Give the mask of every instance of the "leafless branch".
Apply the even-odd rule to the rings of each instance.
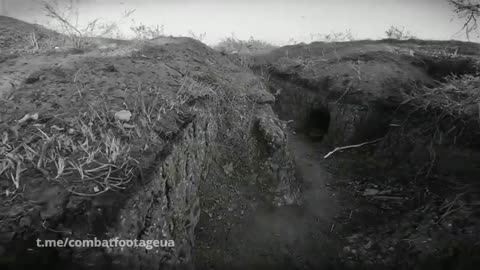
[[[82,32],[76,27],[70,23],[67,19],[62,16],[53,5],[48,3],[44,2],[44,9],[45,9],[47,13],[46,14],[47,16],[55,19],[62,23],[63,26],[67,28],[67,30],[71,32],[75,32],[76,35],[81,36],[82,36]]]
[[[477,23],[477,19],[480,14],[480,2],[477,0],[447,0],[450,5],[454,7],[454,11],[458,16],[458,17],[466,20],[461,30],[465,30],[466,36],[469,40],[471,32],[476,30],[478,26]]]
[[[326,155],[325,154],[324,159],[328,158],[330,156],[336,152],[339,151],[352,148],[356,148],[361,147],[368,144],[372,144],[377,142],[383,139],[384,138],[380,138],[375,140],[362,143],[354,145],[350,145],[341,147],[337,147]]]

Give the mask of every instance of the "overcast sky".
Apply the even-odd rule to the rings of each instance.
[[[463,39],[462,35],[455,35],[461,27],[461,21],[457,20],[446,0],[283,0],[73,0],[79,4],[80,23],[84,23],[100,17],[105,20],[118,20],[125,10],[136,10],[131,18],[146,25],[163,24],[167,34],[178,35],[187,35],[191,31],[197,34],[206,33],[205,42],[211,44],[234,33],[237,38],[248,39],[250,36],[277,44],[284,44],[291,40],[310,42],[312,34],[344,31],[349,28],[356,39],[375,39],[385,37],[385,31],[392,25],[407,29],[418,37],[426,39]],[[0,14],[14,17],[31,22],[44,23],[45,18],[40,6],[41,0],[0,0]],[[57,0],[62,3],[70,0]],[[124,27],[128,24],[124,20]]]

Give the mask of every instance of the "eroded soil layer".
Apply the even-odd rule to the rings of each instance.
[[[201,43],[187,38],[161,38],[139,44],[122,44],[105,50],[89,49],[73,54],[69,51],[48,52],[4,59],[0,67],[3,83],[0,89],[3,98],[0,102],[0,193],[0,264],[2,269],[46,268],[51,269],[161,269],[193,267],[194,230],[201,212],[198,189],[201,182],[222,183],[236,180],[231,173],[241,171],[252,186],[261,192],[260,199],[274,207],[295,203],[298,197],[293,162],[288,149],[284,123],[277,119],[270,106],[274,99],[262,86],[259,79]],[[175,240],[175,247],[155,249],[85,248],[37,248],[36,239],[111,239],[109,238]]]
[[[280,118],[288,122],[295,132],[304,134],[313,141],[322,142],[317,159],[322,165],[321,171],[327,171],[333,175],[331,186],[339,195],[342,207],[336,221],[339,239],[335,245],[340,249],[341,267],[373,269],[428,269],[442,266],[446,269],[476,269],[479,255],[478,183],[480,152],[478,137],[479,131],[478,119],[480,95],[478,91],[478,45],[469,43],[413,41],[398,42],[387,40],[338,43],[316,43],[287,46],[255,58],[253,68],[265,81],[276,100],[274,107]],[[342,151],[329,152],[341,146],[348,146]]]

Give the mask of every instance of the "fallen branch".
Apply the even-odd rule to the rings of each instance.
[[[328,158],[330,156],[336,152],[339,151],[352,148],[356,148],[361,147],[365,145],[375,143],[383,139],[384,138],[380,138],[375,140],[362,143],[354,145],[350,145],[341,147],[336,147],[335,149],[324,156],[324,159]]]

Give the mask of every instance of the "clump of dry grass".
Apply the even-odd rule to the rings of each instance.
[[[156,129],[157,123],[168,121],[167,114],[179,115],[183,113],[191,100],[211,93],[205,86],[190,78],[186,78],[177,92],[172,95],[156,88],[143,89],[140,83],[135,98],[124,104],[131,117],[121,119],[106,105],[88,104],[88,110],[69,117],[47,121],[41,117],[33,120],[17,121],[15,134],[8,130],[0,131],[2,136],[0,142],[0,181],[6,179],[14,185],[3,192],[8,196],[21,189],[22,184],[21,177],[27,174],[41,173],[48,180],[66,183],[72,193],[83,196],[95,196],[111,190],[118,190],[125,189],[127,185],[138,173],[142,166],[143,151],[153,147],[158,147],[166,144],[165,137],[160,136]]]
[[[89,44],[89,39],[93,37],[101,37],[120,36],[119,31],[118,23],[132,15],[135,11],[126,11],[118,22],[103,22],[99,19],[95,19],[89,22],[83,27],[78,24],[79,18],[78,12],[74,12],[73,7],[72,6],[62,7],[57,1],[49,0],[43,1],[43,6],[46,16],[49,17],[58,24],[63,34],[66,34],[73,48],[78,49],[85,49]],[[72,18],[72,13],[77,13],[76,14],[75,18]],[[29,37],[30,41],[33,38]]]
[[[143,41],[165,36],[165,32],[164,27],[163,25],[146,25],[141,23],[139,24],[135,24],[130,27],[130,30],[134,33],[135,37],[135,40]]]
[[[258,54],[267,53],[271,51],[277,47],[267,42],[255,39],[252,37],[248,40],[241,40],[237,38],[232,34],[232,36],[224,39],[220,42],[212,47],[223,54],[230,55],[232,60],[241,66],[245,68],[251,68],[254,62],[253,56]]]
[[[436,87],[428,87],[424,86],[420,87],[415,87],[411,92],[407,93],[404,92],[405,101],[403,103],[407,103],[421,110],[429,112],[437,112],[440,118],[447,117],[453,117],[459,119],[465,119],[475,117],[475,112],[479,110],[480,106],[480,77],[471,75],[451,75],[446,77],[444,82],[440,82]],[[478,115],[478,119],[480,120],[480,115]]]
[[[333,31],[327,34],[321,33],[310,33],[310,41],[313,42],[319,42],[317,41],[324,42],[347,42],[356,40],[350,29],[346,29],[345,31],[339,31],[337,32]]]
[[[106,113],[99,111],[90,111],[77,116],[73,122],[62,125],[34,124],[30,126],[22,126],[23,132],[31,136],[26,140],[10,138],[7,132],[3,132],[2,146],[0,150],[0,178],[10,179],[15,186],[15,190],[19,189],[21,184],[20,179],[23,172],[30,169],[41,172],[48,180],[57,181],[63,180],[76,182],[95,183],[93,192],[89,194],[79,193],[72,189],[71,192],[83,195],[97,195],[112,189],[122,189],[133,178],[134,160],[130,159],[128,154],[130,147],[127,141],[119,138],[118,131],[111,126],[121,124],[118,122],[114,123],[106,117]],[[108,123],[109,127],[105,129],[102,127],[103,123]],[[95,118],[100,117],[102,122]]]
[[[224,53],[235,54],[253,54],[271,51],[277,47],[267,42],[255,39],[252,37],[248,40],[241,40],[237,38],[233,35],[230,37],[226,38],[213,47],[215,49]]]
[[[407,30],[406,31],[405,27],[401,28],[392,25],[390,28],[385,31],[385,33],[388,39],[403,40],[415,39],[416,37]]]
[[[404,100],[399,107],[403,113],[404,123],[400,125],[400,133],[403,138],[407,138],[412,142],[422,144],[427,148],[429,156],[429,160],[421,167],[416,176],[424,175],[429,177],[435,166],[437,161],[437,147],[453,145],[462,146],[473,146],[478,145],[476,135],[480,128],[480,77],[471,75],[452,75],[446,77],[434,87],[422,86],[415,86],[409,91],[403,91]]]

